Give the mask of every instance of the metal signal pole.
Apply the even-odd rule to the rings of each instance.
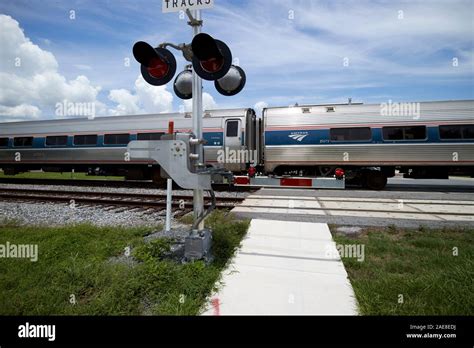
[[[197,139],[202,139],[203,135],[202,126],[202,115],[203,111],[202,96],[202,79],[193,69],[192,100],[193,109],[192,113],[193,123],[193,131]],[[204,213],[204,194],[202,189],[194,189],[194,222]],[[193,32],[194,36],[200,34],[202,29],[201,10],[194,10],[193,13],[194,20],[192,20],[188,23],[193,27]],[[196,162],[196,165],[201,167],[196,169],[200,169],[204,167],[204,161],[203,146],[201,142],[196,147],[199,158]],[[198,226],[198,231],[204,230],[204,219]],[[188,9],[188,16],[190,11]]]

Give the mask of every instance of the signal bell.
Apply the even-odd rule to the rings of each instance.
[[[227,74],[223,78],[219,79],[214,82],[216,88],[219,93],[225,96],[232,96],[238,94],[244,87],[246,83],[246,75],[243,69],[238,66],[232,65]]]
[[[204,33],[200,33],[195,36],[191,44],[193,53],[193,66],[194,70],[203,80],[214,81],[223,77],[228,73],[232,63],[232,54],[228,46],[223,42],[219,40],[216,40],[209,35]]]
[[[133,46],[133,54],[135,58],[141,65],[141,72],[144,79],[150,84],[156,86],[161,86],[166,84],[171,81],[176,71],[176,60],[173,54],[167,49],[158,47],[154,48],[146,42],[140,41]]]
[[[193,75],[191,70],[189,69],[185,69],[187,70],[182,71],[176,78],[174,82],[174,91],[176,95],[180,98],[185,100],[193,98],[192,97],[192,89]]]

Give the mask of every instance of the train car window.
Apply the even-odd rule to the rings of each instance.
[[[104,136],[104,144],[107,145],[127,145],[130,141],[130,135],[128,134],[108,134]]]
[[[402,128],[394,127],[384,127],[383,130],[383,139],[386,140],[404,140],[403,131],[403,129]]]
[[[0,138],[0,147],[8,147],[9,138]]]
[[[407,140],[417,140],[426,139],[426,127],[424,126],[418,126],[414,127],[404,127],[404,139]]]
[[[383,140],[421,140],[426,139],[426,126],[407,126],[405,127],[383,127]]]
[[[46,146],[66,146],[67,144],[68,136],[50,136],[46,137]]]
[[[76,135],[78,136],[74,136],[74,145],[79,146],[84,146],[97,145],[97,140],[98,136],[96,135]]]
[[[446,126],[439,126],[439,129],[440,139],[462,139],[462,126],[454,125],[455,126],[448,125],[444,125]]]
[[[14,138],[14,144],[12,144],[16,147],[32,147],[33,145],[33,137],[16,137],[18,138]]]
[[[226,137],[237,137],[238,135],[238,133],[239,121],[229,121],[228,120],[227,125]]]
[[[440,139],[448,140],[457,139],[474,139],[474,125],[444,125],[439,127],[439,131]]]
[[[371,140],[372,138],[371,128],[367,127],[361,127],[357,128],[336,128],[330,129],[330,133],[331,141],[364,141]]]
[[[474,139],[474,125],[466,125],[464,126],[463,127],[463,139]]]
[[[137,140],[142,141],[149,141],[160,140],[161,138],[165,133],[138,133],[137,136]]]

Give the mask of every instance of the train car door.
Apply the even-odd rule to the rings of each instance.
[[[245,158],[242,158],[244,154],[244,151],[242,151],[242,143],[241,120],[239,119],[226,119],[224,147],[225,151],[225,169],[235,172],[245,170]]]

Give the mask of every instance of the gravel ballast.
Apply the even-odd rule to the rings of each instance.
[[[145,213],[139,210],[135,211],[125,210],[118,208],[110,211],[100,207],[91,207],[78,205],[72,209],[68,204],[36,203],[0,202],[0,220],[14,220],[23,225],[31,225],[58,226],[70,224],[91,223],[98,226],[124,226],[128,227],[135,226],[155,226],[159,224],[164,224],[165,212],[161,212]]]
[[[75,208],[71,208],[70,205],[62,203],[47,203],[21,202],[0,201],[0,221],[5,220],[14,220],[23,225],[35,225],[58,226],[70,224],[91,223],[98,226],[123,226],[127,227],[138,226],[154,226],[165,223],[165,210],[147,213],[143,210],[138,209],[118,207],[115,209],[108,209],[98,206],[94,207],[90,206],[85,206],[78,204]],[[109,188],[45,185],[34,185],[0,184],[0,188],[43,190],[54,190],[60,192],[82,192],[148,194],[166,194],[166,190],[162,189]],[[216,192],[217,197],[245,197],[250,193],[242,192]],[[173,196],[193,195],[193,192],[189,190],[173,190]],[[172,222],[173,227],[180,225],[174,218]]]

